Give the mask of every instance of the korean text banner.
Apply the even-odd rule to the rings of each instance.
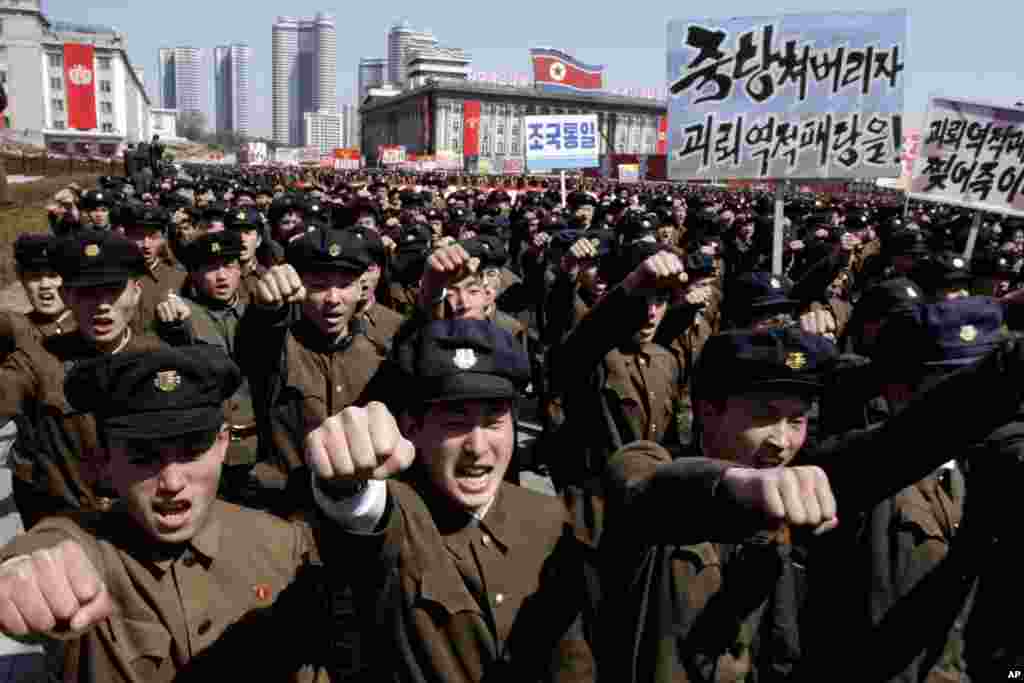
[[[68,128],[80,130],[92,130],[97,128],[97,112],[95,88],[94,48],[91,44],[64,44],[64,64],[67,98],[68,120]]]
[[[914,162],[910,191],[910,197],[930,200],[982,210],[1024,216],[1024,109],[1002,107],[963,100],[936,97],[931,99],[926,126],[921,132],[921,147],[919,156]]]
[[[694,178],[800,178],[899,177],[908,16],[905,9],[881,13],[799,14],[748,18],[674,20],[668,23],[667,79],[670,93],[668,142],[669,178],[680,180]]]
[[[526,134],[526,160],[529,171],[536,171],[585,168],[595,168],[599,166],[598,154],[599,150],[597,120],[597,115],[553,115],[549,116],[525,116]]]

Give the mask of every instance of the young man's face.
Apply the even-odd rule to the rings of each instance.
[[[20,279],[25,290],[30,303],[34,311],[45,316],[56,317],[65,311],[65,304],[60,292],[62,278],[55,271],[48,270],[23,270],[20,274]]]
[[[234,299],[239,289],[241,278],[241,267],[238,259],[218,259],[202,266],[192,275],[196,287],[208,298],[220,302],[229,302]]]
[[[729,397],[721,401],[697,401],[703,426],[704,450],[707,456],[731,461],[745,467],[767,468],[785,465],[795,457],[806,441],[808,416],[811,405],[807,399],[798,395],[775,392],[751,392]]]
[[[110,213],[108,208],[104,206],[99,206],[91,209],[87,212],[90,222],[97,227],[104,227],[109,225]]]
[[[515,436],[512,403],[506,400],[483,401],[471,400],[438,403],[430,407],[420,420],[414,419],[409,431],[419,459],[423,464],[433,485],[456,505],[471,513],[484,511],[494,498],[509,466],[512,456]]]
[[[74,314],[83,337],[101,350],[116,346],[122,339],[125,332],[135,315],[141,292],[141,283],[133,279],[122,283],[91,287],[64,287],[64,297]]]
[[[291,238],[304,232],[304,223],[302,215],[298,212],[294,211],[288,211],[282,216],[277,225],[275,231],[277,239],[282,245],[287,243]]]
[[[658,293],[647,297],[647,318],[645,326],[634,335],[634,340],[639,343],[648,343],[652,341],[667,311],[669,297],[668,293]]]
[[[150,537],[162,543],[183,543],[195,537],[208,522],[212,504],[217,494],[221,471],[229,440],[226,428],[214,433],[202,433],[167,439],[110,440],[110,467],[113,484],[121,496],[126,499],[130,515]]]
[[[261,245],[261,236],[259,230],[241,230],[239,233],[242,245],[242,253],[239,259],[241,263],[246,264],[252,263],[255,259],[256,249]]]
[[[307,297],[302,306],[303,315],[315,325],[322,333],[331,338],[339,337],[347,332],[349,323],[362,296],[362,274],[331,271],[303,272],[300,277],[307,291]]]
[[[578,278],[578,282],[582,290],[588,292],[595,300],[600,298],[607,292],[608,286],[606,278],[602,276],[597,262],[594,258],[581,262]]]
[[[124,233],[127,238],[135,243],[142,252],[145,260],[147,264],[153,264],[160,258],[163,249],[166,243],[166,239],[159,228],[144,226],[130,226],[124,228]]]
[[[487,293],[481,276],[471,276],[451,285],[446,291],[447,301],[455,319],[467,319],[486,320]]]

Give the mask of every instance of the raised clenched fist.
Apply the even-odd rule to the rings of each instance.
[[[688,277],[681,259],[674,253],[662,250],[649,257],[627,276],[623,283],[623,287],[631,292],[647,292],[659,289],[668,289],[681,287],[688,282]]]
[[[114,608],[102,578],[81,546],[73,540],[66,540],[55,546],[12,559],[0,567],[0,630],[9,635],[20,636],[32,634],[75,635],[113,614]]]
[[[329,418],[307,436],[305,450],[307,463],[314,474],[324,482],[376,479],[386,479],[407,469],[414,460],[415,450],[410,441],[403,437],[391,412],[382,403],[372,402],[365,407],[350,407]]]
[[[167,324],[171,324],[184,321],[189,319],[191,314],[191,308],[178,296],[172,292],[167,295],[166,300],[157,304],[156,311],[157,319],[162,323]]]
[[[737,467],[728,469],[722,480],[727,491],[741,505],[764,516],[766,529],[788,524],[794,527],[812,527],[816,535],[824,533],[838,526],[836,501],[827,477],[821,467],[778,467],[767,469],[757,469]]]
[[[306,297],[306,290],[298,274],[289,263],[272,267],[260,278],[255,292],[257,303],[264,306],[277,307],[287,303],[302,302]]]

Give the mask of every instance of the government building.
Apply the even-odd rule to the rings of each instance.
[[[454,79],[441,79],[389,96],[374,96],[372,90],[361,104],[361,149],[369,165],[374,165],[380,146],[404,146],[407,155],[424,155],[436,161],[439,168],[462,169],[468,172],[519,173],[508,169],[524,167],[526,147],[525,115],[596,114],[599,120],[599,155],[656,155],[659,150],[658,141],[659,121],[667,115],[666,102],[607,94],[548,93],[532,88]],[[466,135],[466,125],[479,126],[475,135]],[[466,140],[476,143],[475,148],[465,149]]]
[[[8,95],[8,108],[3,114],[4,139],[45,147],[51,153],[81,156],[113,156],[126,144],[147,140],[151,137],[151,104],[145,90],[141,73],[129,61],[125,36],[112,28],[51,20],[42,13],[41,0],[0,0],[0,79]],[[77,129],[72,126],[70,89],[72,84],[76,91],[89,86],[95,99],[86,110],[96,127]],[[64,65],[67,45],[92,52],[92,63]]]

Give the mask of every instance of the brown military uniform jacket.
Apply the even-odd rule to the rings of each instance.
[[[72,539],[82,547],[100,573],[117,612],[67,644],[64,681],[140,682],[205,681],[227,678],[254,681],[329,681],[322,658],[326,656],[324,611],[319,586],[323,576],[314,574],[311,534],[299,523],[290,524],[261,513],[215,500],[209,524],[185,546],[160,545],[147,538],[119,505],[111,514],[45,519],[28,533],[17,537],[1,551],[4,558],[26,554]]]
[[[48,338],[72,332],[78,328],[73,313],[68,309],[60,316],[56,320],[44,319],[34,311],[24,314],[11,311],[0,312],[0,357],[5,356],[19,346],[24,338],[39,343]]]
[[[0,422],[22,415],[28,429],[19,429],[15,460],[16,496],[19,509],[27,529],[42,517],[73,509],[104,511],[109,508],[114,494],[105,472],[105,453],[98,441],[95,420],[91,415],[74,412],[64,396],[64,379],[75,363],[96,357],[98,353],[78,333],[49,338],[41,344],[25,344],[10,355],[0,366]],[[158,348],[162,343],[156,336],[133,336],[123,351],[130,352]]]
[[[602,525],[603,496],[600,483],[609,457],[623,446],[638,440],[654,441],[677,449],[683,445],[680,436],[684,423],[685,367],[680,355],[667,347],[651,342],[637,344],[630,339],[634,331],[641,329],[646,319],[646,306],[643,297],[631,297],[621,288],[612,291],[572,333],[551,358],[556,391],[564,391],[567,420],[563,430],[571,448],[566,448],[550,466],[560,486],[566,486],[566,502],[579,528],[588,530],[595,544],[599,541]]]
[[[426,484],[391,481],[388,485],[389,507],[377,533],[349,535],[346,541],[322,549],[354,569],[354,592],[368,632],[363,641],[371,648],[370,659],[378,668],[368,681],[462,682],[593,681],[594,671],[590,649],[581,636],[580,617],[585,601],[579,547],[565,517],[565,510],[557,500],[504,482],[484,518],[478,522],[462,511],[455,510]]]
[[[156,315],[156,309],[158,305],[167,299],[170,293],[180,294],[188,276],[187,272],[175,265],[165,261],[141,277],[142,289],[137,312],[132,324],[132,329],[136,334],[155,333],[157,320]]]
[[[326,339],[313,325],[301,317],[298,307],[283,306],[277,311],[253,305],[247,308],[241,322],[236,344],[236,357],[252,388],[253,406],[257,421],[261,462],[274,467],[284,476],[289,476],[304,464],[304,437],[329,417],[358,402],[386,356],[384,351],[364,334],[365,323],[357,317],[350,325],[352,335],[336,341]]]
[[[245,303],[250,303],[254,297],[260,280],[267,271],[265,267],[258,263],[254,263],[253,266],[243,273],[239,291],[239,297]]]
[[[607,472],[607,522],[601,549],[604,561],[602,585],[628,588],[607,592],[597,652],[608,658],[599,667],[615,681],[738,681],[743,670],[732,668],[745,652],[750,654],[751,674],[763,681],[779,675],[785,680],[818,681],[842,662],[844,680],[879,680],[860,670],[870,670],[875,661],[836,633],[837,610],[853,591],[836,591],[836,586],[862,585],[866,565],[848,562],[849,551],[833,545],[850,543],[849,536],[832,533],[806,540],[804,549],[750,533],[757,525],[727,501],[718,484],[729,463],[691,458],[675,459],[655,444],[641,441],[613,456]],[[844,519],[853,520],[937,468],[951,452],[962,452],[1014,417],[1020,400],[1015,378],[1002,370],[1002,361],[995,355],[946,379],[880,429],[856,431],[798,455],[791,465],[816,464],[826,473]],[[714,554],[693,546],[716,543]],[[976,399],[967,406],[962,399],[966,394]]]
[[[366,323],[366,337],[383,350],[390,350],[393,340],[406,320],[404,316],[387,307],[383,306],[379,303],[375,303],[370,309],[364,312],[362,316]]]

